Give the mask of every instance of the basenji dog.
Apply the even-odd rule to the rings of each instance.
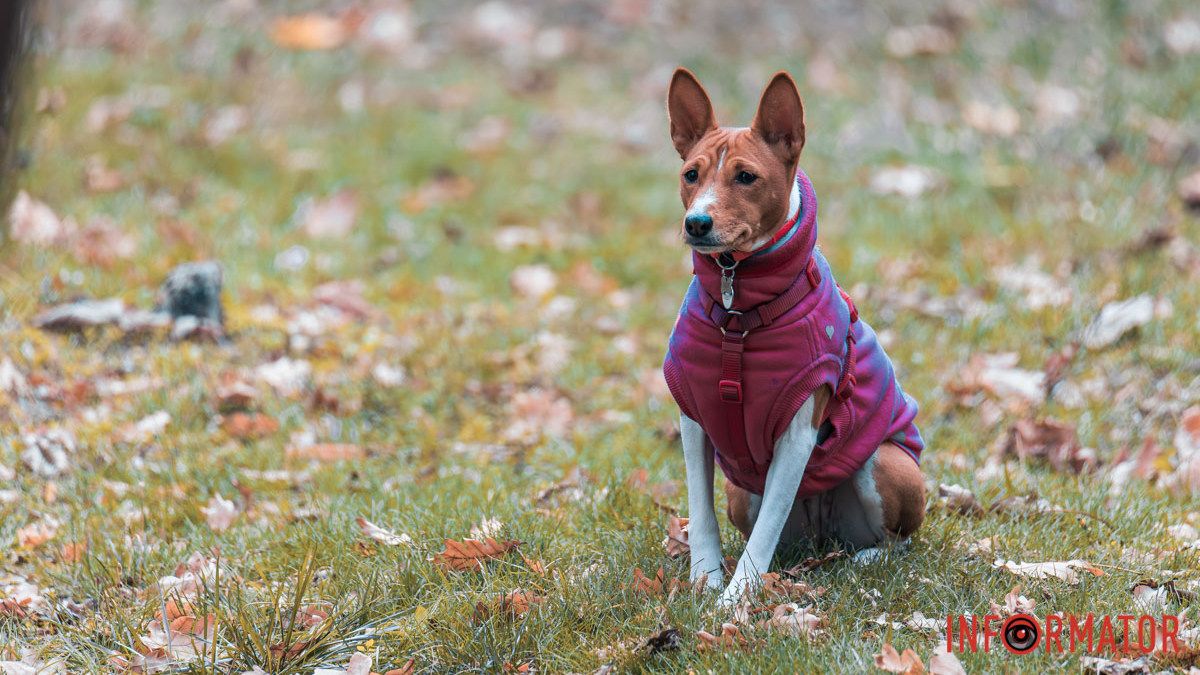
[[[763,92],[753,121],[748,128],[719,127],[707,92],[691,72],[680,67],[671,80],[667,103],[672,143],[683,160],[679,189],[685,210],[680,234],[692,251],[694,275],[673,330],[664,362],[664,376],[678,405],[688,494],[691,580],[721,590],[719,605],[731,606],[762,581],[780,542],[833,540],[852,549],[859,560],[874,559],[889,543],[906,542],[924,519],[925,495],[919,460],[924,444],[914,422],[918,404],[900,388],[888,357],[847,294],[839,288],[816,244],[817,202],[813,186],[798,164],[805,141],[804,106],[794,81],[785,71],[776,74]],[[714,500],[714,458],[725,476],[729,519],[746,539],[746,546],[726,586]]]

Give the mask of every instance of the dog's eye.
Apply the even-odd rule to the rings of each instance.
[[[695,183],[698,179],[698,170],[694,168],[687,170],[683,175],[683,177],[687,183]]]
[[[744,185],[749,185],[759,178],[755,175],[746,171],[740,171],[735,177],[735,181]]]

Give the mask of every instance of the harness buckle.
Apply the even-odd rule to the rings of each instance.
[[[734,403],[738,403],[742,402],[742,386],[741,382],[727,379],[719,380],[718,387],[719,393],[722,401]]]

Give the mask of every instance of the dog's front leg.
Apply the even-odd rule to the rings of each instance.
[[[743,553],[729,583],[717,603],[723,607],[730,607],[737,603],[746,591],[761,584],[761,574],[767,572],[780,538],[782,530],[791,512],[800,483],[816,442],[817,431],[813,426],[814,399],[810,397],[794,417],[786,431],[777,443],[767,474],[763,496],[757,517]]]
[[[713,484],[714,476],[714,455],[705,433],[698,423],[681,414],[680,419],[681,437],[684,453],[689,512],[688,539],[691,553],[690,580],[694,582],[703,577],[707,577],[706,583],[709,588],[720,589],[723,585],[723,577],[719,527],[714,508]]]

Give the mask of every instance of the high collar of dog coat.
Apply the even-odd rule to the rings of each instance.
[[[795,181],[801,198],[798,212],[774,234],[771,240],[754,251],[736,260],[737,264],[734,270],[734,298],[730,309],[743,311],[768,301],[787,291],[798,274],[808,267],[816,240],[817,199],[811,182],[803,171],[798,170]],[[693,272],[710,297],[720,300],[722,269],[717,257],[693,251]]]

